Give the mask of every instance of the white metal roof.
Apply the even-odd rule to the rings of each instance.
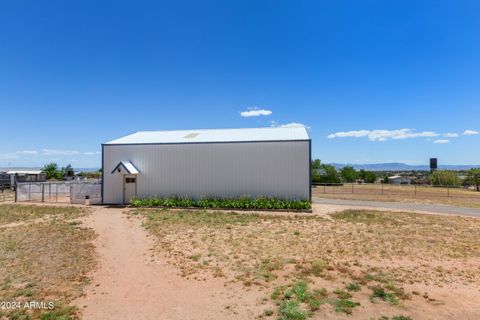
[[[113,169],[112,173],[114,173],[118,167],[122,165],[129,174],[139,174],[139,172],[137,168],[129,161],[120,161],[118,165]]]
[[[130,144],[161,143],[197,143],[222,142],[278,141],[307,140],[310,139],[306,130],[304,127],[271,127],[267,128],[224,129],[181,130],[177,131],[141,131],[110,141],[104,144]]]
[[[22,175],[20,174],[33,175],[37,175],[43,173],[43,171],[39,170],[12,170],[5,172],[8,174],[17,174]]]
[[[388,179],[398,179],[403,177],[399,175],[396,175],[388,177]]]

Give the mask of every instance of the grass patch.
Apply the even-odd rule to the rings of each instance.
[[[94,267],[95,263],[93,254],[94,248],[91,242],[95,236],[93,230],[70,224],[68,220],[55,219],[51,221],[32,224],[24,224],[14,227],[0,228],[0,295],[2,301],[15,301],[23,303],[30,301],[48,301],[54,303],[54,309],[46,311],[37,309],[8,310],[5,315],[7,319],[75,319],[77,311],[74,307],[68,306],[69,302],[81,295],[83,287],[90,281],[85,275]],[[31,206],[16,206],[16,216],[31,217]],[[56,211],[58,216],[75,216],[82,211],[68,210],[64,213]],[[20,208],[25,208],[25,215],[20,212]],[[58,211],[62,207],[54,207]]]
[[[24,205],[11,204],[7,205],[0,205],[0,224],[20,222],[42,218],[46,216],[52,216],[67,219],[71,219],[79,217],[85,214],[88,211],[84,208],[68,206],[63,207],[55,206],[48,206]]]

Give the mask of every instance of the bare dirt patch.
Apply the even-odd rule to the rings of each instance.
[[[226,287],[223,278],[215,278],[211,275],[205,276],[204,281],[195,281],[184,278],[179,273],[179,269],[166,262],[163,256],[154,253],[155,240],[142,228],[140,219],[131,219],[119,208],[95,207],[93,214],[84,219],[84,225],[94,229],[99,235],[94,241],[98,258],[99,268],[90,274],[94,281],[85,289],[85,295],[75,301],[75,305],[82,310],[82,319],[140,319],[144,320],[175,319],[252,319],[262,311],[257,306],[263,295],[260,291],[250,290],[246,295],[243,287]]]
[[[475,218],[392,212],[364,211],[347,211],[327,216],[249,214],[218,212],[138,209],[130,213],[144,217],[144,225],[156,238],[155,252],[179,269],[183,278],[199,283],[209,282],[213,278],[222,279],[229,288],[243,288],[244,297],[253,292],[264,297],[255,301],[256,308],[246,304],[242,305],[260,312],[254,316],[263,317],[275,316],[283,319],[332,318],[378,319],[383,316],[392,318],[401,315],[415,319],[476,319],[480,317],[480,309],[476,303],[480,297],[480,219]]]

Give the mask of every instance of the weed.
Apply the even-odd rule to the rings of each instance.
[[[264,315],[267,316],[272,316],[274,313],[275,312],[271,309],[267,309],[264,311]]]
[[[408,316],[398,315],[393,317],[392,316],[392,320],[413,320],[412,318]]]
[[[305,302],[310,296],[307,283],[304,281],[299,281],[294,285],[293,290],[297,300],[301,302]]]
[[[352,314],[352,309],[360,305],[360,303],[345,299],[338,299],[333,302],[333,303],[336,312],[342,312],[348,314]]]
[[[300,307],[299,302],[295,301],[285,301],[280,304],[279,311],[279,320],[306,320],[307,318],[307,314],[304,310],[300,309]]]
[[[196,255],[191,255],[189,258],[194,261],[199,261],[201,257],[201,254],[194,254]]]
[[[387,292],[383,287],[377,286],[373,286],[372,288],[371,286],[372,293],[370,297],[370,302],[374,302],[378,299],[388,302],[393,305],[398,304],[398,299],[394,292]]]
[[[333,292],[336,294],[338,298],[343,299],[348,299],[352,297],[352,295],[348,292],[338,289],[337,289]]]
[[[347,290],[350,291],[357,292],[361,290],[361,285],[355,282],[351,282],[353,283],[349,283],[346,287]]]

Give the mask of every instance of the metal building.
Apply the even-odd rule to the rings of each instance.
[[[208,197],[225,198],[248,197],[276,197],[286,199],[311,199],[310,163],[311,155],[311,141],[305,128],[300,127],[290,128],[269,128],[193,130],[171,131],[142,131],[102,144],[102,169],[103,177],[102,198],[104,204],[116,204],[127,203],[134,197],[144,197],[153,196],[166,197],[170,196],[199,198]]]

